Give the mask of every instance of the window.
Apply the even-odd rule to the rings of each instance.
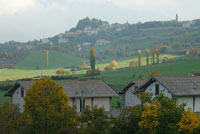
[[[21,88],[21,97],[24,97],[24,88]]]
[[[82,112],[85,108],[85,99],[80,99],[80,112]]]
[[[156,88],[155,95],[159,95],[159,84],[156,84],[155,87]]]

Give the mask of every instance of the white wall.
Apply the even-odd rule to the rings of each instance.
[[[105,111],[105,112],[109,112],[110,110],[110,97],[106,97],[102,98],[93,98],[93,108],[96,104],[97,106],[98,107],[104,107]],[[76,107],[76,112],[80,112],[80,98],[76,98],[74,101],[75,109]],[[91,108],[92,106],[92,98],[84,98],[85,100],[85,107],[88,106]],[[69,104],[72,108],[73,107],[72,104],[73,104],[73,100],[71,97],[69,100]]]
[[[106,97],[108,98],[94,98],[94,106],[97,105],[97,107],[104,107],[105,112],[109,112],[111,110],[110,107],[111,107],[110,104],[110,97]]]
[[[192,110],[193,110],[193,97],[189,97],[185,96],[187,97],[177,97],[178,99],[179,104],[185,103],[186,104],[185,109],[189,109],[188,108]]]
[[[135,86],[131,86],[133,87],[129,88],[125,94],[125,108],[128,108],[136,105],[141,104],[140,99],[134,94],[133,93],[135,89]]]
[[[22,89],[21,85],[18,89],[17,87],[17,91],[16,89],[12,96],[12,102],[10,103],[14,104],[18,104],[20,112],[23,112],[24,110],[23,105],[25,104],[24,99],[24,97],[21,97],[21,87]],[[25,97],[26,90],[24,90],[24,95]]]
[[[200,96],[196,96],[195,99],[195,112],[200,112]]]
[[[156,97],[156,87],[155,89],[157,83],[158,85],[159,83],[159,89],[160,89],[159,93],[162,93],[166,96],[170,98],[172,98],[172,94],[161,84],[158,82],[156,81],[154,82],[146,88],[145,92],[153,93],[153,98]]]

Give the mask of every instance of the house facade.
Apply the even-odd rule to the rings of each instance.
[[[111,110],[111,103],[112,97],[117,96],[119,95],[111,88],[108,85],[101,81],[56,81],[56,83],[61,84],[65,93],[69,96],[69,105],[74,108],[77,112],[82,112],[83,109],[87,106],[91,107],[92,108],[95,106],[99,107],[103,107],[105,110],[105,112],[110,112]],[[34,85],[34,81],[18,81],[13,87],[9,89],[5,96],[10,96],[11,98],[11,103],[14,104],[18,104],[20,111],[23,112],[24,110],[23,105],[25,104],[24,99],[25,95],[26,97],[26,92],[33,83]]]
[[[130,107],[134,106],[141,103],[140,100],[136,95],[136,94],[133,93],[137,91],[136,90],[146,81],[142,80],[138,80],[136,81],[132,81],[129,83],[124,87],[122,89],[119,93],[119,95],[123,97],[124,107],[126,109]]]
[[[153,98],[158,95],[162,93],[166,96],[170,98],[175,97],[178,99],[179,104],[185,103],[186,104],[185,109],[189,109],[188,108],[194,111],[195,112],[200,112],[200,77],[152,77],[139,88],[136,92],[148,92],[153,94]]]

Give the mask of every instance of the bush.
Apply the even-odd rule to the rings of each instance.
[[[107,66],[103,68],[105,69],[103,70],[108,71],[112,71],[113,70],[112,66]]]
[[[99,75],[100,73],[100,71],[98,67],[97,69],[91,70],[90,69],[86,71],[86,73],[88,76],[95,75]]]
[[[132,61],[129,63],[129,67],[136,67],[137,66],[135,61]]]
[[[115,67],[119,65],[118,64],[116,60],[113,60],[110,64],[111,67]]]

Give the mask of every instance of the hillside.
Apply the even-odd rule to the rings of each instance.
[[[145,79],[147,79],[150,77],[149,74],[151,72],[158,72],[162,75],[160,76],[188,76],[189,72],[200,72],[200,60],[198,59],[195,59],[191,60],[180,61],[169,63],[158,64],[147,66],[138,67],[132,68],[125,68],[109,72],[102,72],[101,75],[97,76],[97,78],[103,78],[106,83],[114,85],[122,85],[126,84],[132,80],[136,80],[139,79],[138,75],[143,75],[144,80]]]
[[[80,65],[82,60],[85,60],[82,58],[78,58],[80,57],[75,56],[60,52],[56,51],[49,51],[49,62],[48,69],[52,69],[68,67],[73,66],[78,66]],[[45,55],[44,51],[33,51],[29,53],[29,54],[25,59],[20,62],[18,62],[15,66],[14,64],[14,69],[36,69],[34,70],[41,69],[46,69],[45,66]]]
[[[144,55],[146,48],[152,49],[157,48],[161,48],[162,45],[166,45],[170,48],[160,53],[165,54],[185,54],[186,51],[192,48],[200,48],[200,20],[192,20],[187,22],[183,21],[178,22],[174,21],[156,21],[140,23],[133,24],[127,23],[122,24],[116,23],[110,24],[109,22],[103,21],[96,19],[84,18],[77,23],[77,26],[55,36],[37,40],[25,42],[24,43],[13,41],[6,42],[0,45],[0,62],[1,60],[0,68],[12,68],[13,65],[20,62],[20,59],[27,59],[27,54],[34,50],[48,50],[57,51],[71,55],[76,55],[77,57],[88,58],[89,56],[89,52],[91,47],[95,47],[96,50],[98,63],[106,63],[114,59],[119,60],[129,58],[137,55],[137,50],[140,49],[142,50],[142,55]],[[18,63],[17,65],[14,67],[18,67]],[[34,68],[31,64],[31,68]],[[198,51],[198,55],[200,54]]]

